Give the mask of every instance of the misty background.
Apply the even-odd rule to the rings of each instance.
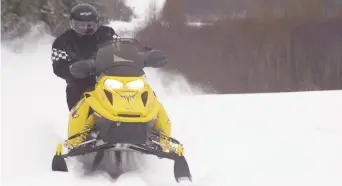
[[[251,93],[341,89],[342,83],[342,0],[166,0],[161,17],[157,17],[152,4],[150,8],[152,18],[147,27],[136,34],[137,38],[150,47],[164,50],[171,58],[170,62],[166,68],[170,71],[182,74],[191,82],[196,83],[220,93]],[[37,23],[42,23],[52,36],[57,36],[69,28],[68,14],[72,7],[78,3],[85,2],[95,5],[100,12],[104,24],[111,20],[117,20],[128,21],[134,17],[130,8],[124,5],[123,0],[1,0],[1,28],[2,40],[7,40],[20,36],[29,30],[31,26]]]

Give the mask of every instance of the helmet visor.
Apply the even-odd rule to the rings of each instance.
[[[79,34],[84,35],[94,34],[97,31],[98,27],[98,23],[95,21],[78,21],[73,19],[72,21],[71,19],[71,25],[74,30]]]

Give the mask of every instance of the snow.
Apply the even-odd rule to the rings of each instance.
[[[168,112],[173,123],[173,136],[185,145],[185,155],[189,163],[196,185],[207,186],[305,186],[342,186],[342,126],[341,122],[342,92],[338,91],[267,94],[213,95],[199,95],[204,93],[179,76],[167,75],[158,70],[148,68],[148,79]],[[91,176],[84,176],[72,160],[68,161],[70,173],[51,172],[51,161],[57,145],[66,136],[67,124],[67,108],[65,98],[65,83],[53,74],[50,59],[50,49],[53,38],[43,34],[35,28],[24,38],[2,44],[1,68],[1,185],[6,186],[29,185],[80,185],[85,186],[89,185],[146,186],[170,186],[177,185],[173,177],[173,162],[148,156],[142,166],[141,170],[124,174],[116,180],[111,179],[104,173],[97,173]],[[165,81],[171,81],[166,86]]]

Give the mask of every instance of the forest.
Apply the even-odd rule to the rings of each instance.
[[[167,0],[160,19],[151,19],[148,26],[136,35],[142,42],[151,47],[164,50],[170,57],[170,61],[167,67],[170,71],[182,74],[192,82],[196,83],[220,93],[244,93],[277,92],[342,89],[342,2],[334,0],[277,0],[277,4],[269,0],[244,0],[242,4],[235,0],[215,0],[194,3],[194,0]],[[68,28],[68,13],[73,5],[82,2],[94,4],[100,11],[104,24],[111,20],[130,20],[133,10],[125,6],[124,1],[102,0],[24,0],[2,0],[2,22],[1,26],[2,40],[17,37],[26,32],[32,24],[43,22],[50,33],[56,36]],[[189,26],[189,21],[197,19],[207,22],[207,26]]]

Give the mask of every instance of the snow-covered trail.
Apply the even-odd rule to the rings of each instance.
[[[305,186],[342,186],[342,91],[336,91],[301,93],[234,95],[214,95],[194,96],[197,92],[181,77],[166,76],[157,70],[148,69],[148,78],[170,115],[173,125],[173,136],[181,141],[185,146],[185,151],[196,185],[205,186]],[[65,101],[65,83],[53,75],[50,60],[50,48],[53,38],[33,31],[22,40],[10,42],[21,47],[15,52],[2,42],[1,74],[1,185],[7,186],[28,185],[86,185],[149,186],[169,186],[177,185],[173,179],[172,162],[148,156],[144,171],[124,174],[117,180],[113,180],[104,174],[84,177],[74,168],[69,174],[51,172],[51,160],[58,142],[64,139],[67,125],[67,107]],[[173,83],[166,86],[161,83],[168,78],[174,78]],[[132,34],[131,29],[125,34]],[[124,24],[111,23],[116,26]]]
[[[324,185],[337,186],[342,184],[342,126],[340,121],[342,102],[340,91],[327,92],[239,95],[221,95],[164,97],[164,103],[174,124],[174,135],[186,146],[186,154],[196,182],[200,185],[208,186],[233,185],[239,186],[304,185],[320,186]],[[1,157],[2,180],[4,185],[32,185],[43,184],[56,185],[63,181],[63,185],[91,185],[95,184],[112,185],[113,181],[103,174],[90,177],[82,177],[74,172],[67,174],[50,172],[51,157],[55,149],[55,145],[64,135],[66,127],[66,108],[63,89],[64,84],[49,73],[49,64],[30,62],[25,64],[20,60],[39,59],[45,55],[32,53],[18,58],[2,69],[2,86]],[[166,160],[161,160],[151,157],[145,172],[131,173],[126,174],[119,178],[115,184],[122,185],[176,185],[172,176],[172,164]],[[20,104],[26,105],[22,113],[17,110]],[[10,54],[3,53],[5,59],[10,59]],[[158,92],[162,92],[164,88],[155,86]],[[38,73],[38,64],[42,70]]]

